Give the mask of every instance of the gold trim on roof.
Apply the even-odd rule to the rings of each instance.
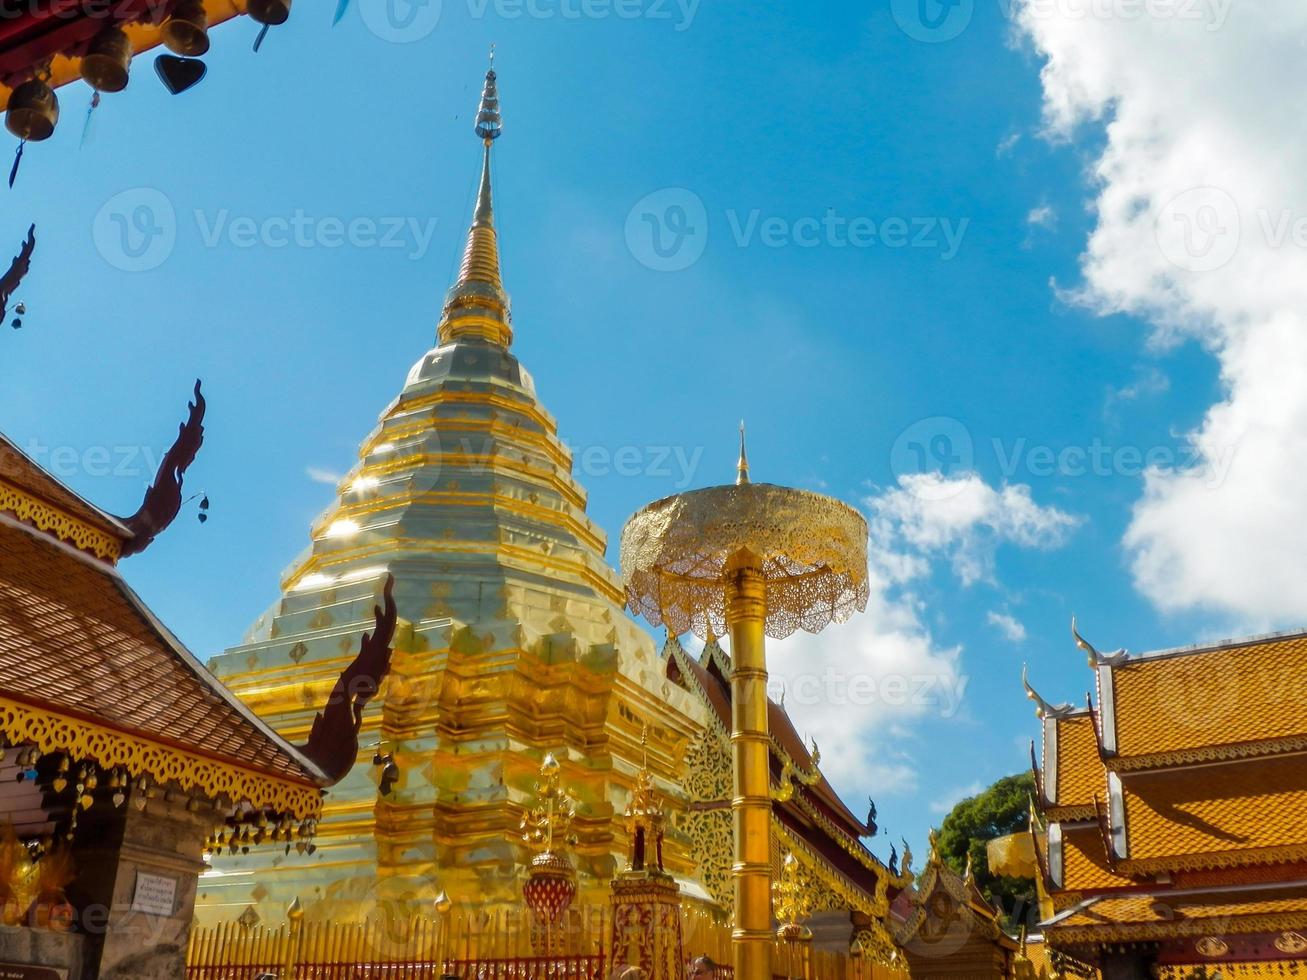
[[[1132,756],[1109,756],[1104,761],[1108,769],[1120,772],[1129,772],[1206,762],[1229,761],[1307,751],[1307,736],[1294,736],[1231,744],[1216,744],[1195,748]]]
[[[1307,912],[1288,912],[1231,917],[1185,919],[1181,918],[1159,922],[1137,923],[1112,923],[1095,926],[1079,926],[1067,927],[1045,924],[1045,938],[1059,944],[1117,942],[1170,939],[1178,937],[1206,936],[1218,922],[1224,935],[1266,932],[1279,932],[1307,927]]]
[[[39,498],[25,492],[5,481],[0,479],[0,512],[6,513],[81,550],[112,563],[117,561],[121,553],[121,541]]]
[[[175,783],[186,790],[197,790],[214,799],[221,797],[294,816],[298,820],[317,819],[322,807],[320,787],[283,779],[128,733],[0,696],[0,732],[10,744],[33,744],[44,753],[64,752],[76,759],[91,759],[103,768],[123,767],[135,777],[148,776],[159,784]]]
[[[1267,865],[1292,862],[1307,859],[1307,843],[1251,849],[1213,851],[1140,859],[1121,859],[1116,862],[1116,871],[1121,875],[1136,876],[1174,870],[1194,871],[1199,870],[1238,868],[1250,865]]]

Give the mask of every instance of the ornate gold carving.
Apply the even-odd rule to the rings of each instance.
[[[1297,931],[1285,931],[1275,939],[1274,944],[1277,950],[1289,954],[1300,954],[1307,951],[1307,938]]]
[[[1111,757],[1103,761],[1109,770],[1124,772],[1216,761],[1222,761],[1307,751],[1307,736],[1290,737],[1224,745],[1210,745],[1181,750],[1128,757]]]
[[[665,622],[673,633],[724,634],[727,628],[725,583],[727,562],[742,551],[759,557],[766,586],[766,633],[782,639],[799,628],[816,633],[833,621],[841,622],[865,607],[868,597],[866,553],[867,527],[862,515],[833,498],[769,484],[745,484],[701,489],[656,501],[636,513],[622,530],[621,563],[630,607],[655,625]]]
[[[1119,874],[1133,876],[1176,870],[1201,870],[1287,863],[1307,859],[1307,843],[1272,847],[1195,853],[1166,857],[1142,859],[1123,859],[1117,862],[1116,869]]]
[[[55,536],[59,539],[109,562],[115,562],[121,554],[121,542],[112,536],[5,482],[0,480],[0,510]]]
[[[1212,920],[1195,919],[1191,920],[1177,919],[1144,923],[1122,923],[1088,926],[1050,926],[1046,933],[1053,942],[1060,944],[1140,941],[1171,939],[1178,937],[1203,936],[1204,931],[1213,928]],[[1235,916],[1221,919],[1219,924],[1226,935],[1284,931],[1302,929],[1304,916],[1301,912],[1282,913]]]
[[[0,731],[10,744],[32,743],[44,753],[64,752],[76,759],[92,759],[102,768],[123,767],[135,777],[147,775],[159,784],[175,783],[185,789],[200,791],[211,798],[225,797],[237,802],[246,801],[256,808],[266,807],[302,820],[317,818],[321,810],[320,788],[247,769],[240,766],[148,740],[140,736],[103,727],[92,722],[73,719],[0,696]]]
[[[1229,945],[1223,940],[1214,936],[1207,936],[1198,940],[1195,944],[1195,949],[1200,955],[1210,958],[1215,958],[1223,956],[1229,952]]]

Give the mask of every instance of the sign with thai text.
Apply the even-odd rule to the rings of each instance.
[[[158,916],[170,917],[174,914],[177,885],[176,878],[137,871],[135,888],[130,910]]]

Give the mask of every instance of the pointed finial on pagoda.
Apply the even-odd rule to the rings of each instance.
[[[489,52],[489,65],[486,75],[474,129],[477,135],[488,145],[502,134],[502,120],[499,110],[499,100],[497,90],[497,77],[494,67],[495,50],[492,42]]]
[[[745,424],[742,419],[739,424],[740,442],[739,459],[737,465],[737,476],[736,485],[744,485],[750,483],[749,468],[747,457],[745,441]]]
[[[503,134],[496,73],[493,67],[494,52],[493,45],[490,52],[490,67],[487,71],[473,130],[483,143],[482,162],[477,198],[457,280],[448,292],[437,334],[441,345],[462,338],[480,338],[506,348],[511,343],[512,335],[508,296],[503,288],[494,218],[491,173],[491,145]]]

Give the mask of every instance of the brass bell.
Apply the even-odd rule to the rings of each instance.
[[[269,26],[278,26],[285,23],[289,18],[292,0],[249,0],[247,8],[248,15],[257,22]]]
[[[132,54],[131,42],[123,29],[117,26],[112,26],[102,31],[92,39],[86,52],[81,59],[80,68],[81,77],[95,90],[110,93],[119,92],[127,87]]]
[[[13,134],[21,139],[35,142],[47,139],[51,136],[58,121],[59,113],[58,99],[48,83],[39,79],[32,79],[18,85],[11,93],[5,120],[6,128]]]
[[[208,19],[203,0],[177,0],[168,19],[161,26],[161,38],[165,46],[176,54],[188,57],[198,57],[208,52],[210,45],[208,34]]]

